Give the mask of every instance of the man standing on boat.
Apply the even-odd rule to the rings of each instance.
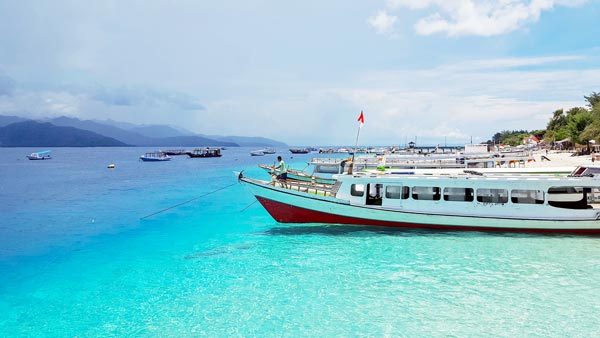
[[[286,165],[281,156],[278,156],[277,159],[279,161],[279,165],[275,167],[274,166],[274,170],[279,171],[279,173],[276,178],[279,180],[283,180],[283,181],[287,180],[287,169]]]

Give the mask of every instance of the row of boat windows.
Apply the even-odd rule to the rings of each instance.
[[[442,189],[439,187],[417,186],[412,187],[412,195],[411,188],[407,186],[399,186],[387,185],[385,188],[385,197],[388,199],[409,199],[410,196],[415,200],[428,200],[437,201],[443,199],[445,201],[470,202],[476,201],[484,203],[508,203],[510,197],[511,203],[536,204],[543,204],[545,196],[544,191],[538,190],[529,190],[515,189],[510,191],[510,195],[508,189],[501,189],[479,188],[475,192],[473,188],[465,188],[449,187]],[[370,184],[366,186],[369,190],[369,197],[377,199],[382,197],[383,184]],[[351,195],[357,197],[363,197],[365,193],[365,184],[351,184]]]

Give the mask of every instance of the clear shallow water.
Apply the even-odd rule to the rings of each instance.
[[[302,226],[277,224],[242,186],[235,185],[140,221],[140,217],[236,183],[232,170],[246,169],[246,173],[262,175],[254,166],[258,162],[272,163],[274,157],[249,157],[247,148],[229,148],[220,159],[188,159],[180,156],[166,163],[143,163],[136,160],[143,148],[54,149],[52,161],[28,161],[23,157],[36,149],[0,149],[0,335],[9,337],[128,336],[475,336],[590,337],[600,331],[598,316],[600,312],[600,237],[591,237],[455,232],[400,231],[392,229],[318,225]],[[284,154],[288,163],[300,168],[309,155]],[[116,170],[106,169],[107,163],[116,163]]]

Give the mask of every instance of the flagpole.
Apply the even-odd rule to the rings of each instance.
[[[357,135],[355,143],[355,146],[352,158],[352,162],[354,162],[354,158],[357,150],[358,141],[361,128],[361,126],[359,123],[358,132],[357,130]]]
[[[364,122],[363,112],[362,110],[358,120],[359,121],[359,125],[356,138],[354,151],[353,151],[351,163],[349,167],[348,173],[351,174],[352,174],[355,157],[357,150],[359,136],[361,127]]]

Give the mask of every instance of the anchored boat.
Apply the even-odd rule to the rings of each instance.
[[[468,171],[449,173],[439,172],[431,173],[413,172],[409,174],[363,173],[334,175],[334,184],[312,182],[290,179],[283,181],[268,181],[239,176],[239,181],[247,187],[275,220],[284,223],[324,223],[463,230],[581,233],[600,233],[600,167],[578,167],[568,176],[510,173],[497,174]]]
[[[30,154],[31,155],[27,155],[27,158],[30,160],[47,160],[52,158],[50,154],[51,152],[50,150],[46,150],[46,151],[35,152]]]
[[[171,157],[162,152],[149,152],[140,156],[140,160],[147,162],[167,161],[171,160]]]
[[[308,148],[289,148],[289,151],[294,154],[306,154],[310,153],[311,150]]]
[[[190,152],[186,152],[187,155],[191,158],[199,158],[216,157],[220,157],[222,156],[220,148],[211,148],[208,147],[204,148],[197,148]]]
[[[173,156],[183,155],[186,155],[186,153],[185,149],[169,149],[165,150],[159,150],[166,155]]]

